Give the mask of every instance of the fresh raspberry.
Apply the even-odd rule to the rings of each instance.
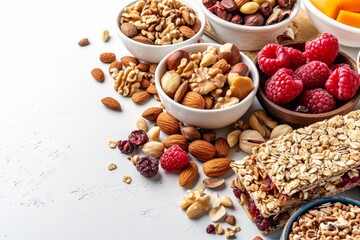
[[[290,66],[289,68],[295,71],[298,68],[306,63],[306,59],[301,51],[297,49],[290,47],[285,47],[285,48],[289,55],[290,59]]]
[[[325,89],[319,88],[315,88],[317,89],[305,90],[304,90],[300,96],[299,101],[299,105],[305,107],[309,109],[309,113],[321,113],[330,111],[335,108],[336,104],[335,100],[331,94],[327,91]]]
[[[178,145],[174,145],[169,148],[166,151],[161,157],[160,160],[160,164],[163,169],[169,171],[173,171],[180,170],[184,167],[189,163],[189,158],[186,152]]]
[[[300,78],[302,80],[304,89],[312,89],[322,87],[326,86],[325,85],[325,83],[329,76],[330,76],[331,72],[327,65],[325,63],[318,61],[312,61],[298,68],[295,72]]]
[[[139,161],[137,161],[136,166],[137,171],[142,175],[146,177],[152,177],[156,175],[159,169],[159,160],[151,156],[144,156],[139,159]]]
[[[303,88],[303,84],[299,77],[290,69],[282,68],[275,73],[267,84],[266,92],[266,96],[272,101],[277,104],[284,104],[289,102],[296,98],[301,92]]]
[[[354,71],[350,68],[341,66],[341,67],[336,68],[331,74],[325,84],[325,87],[331,95],[332,95],[337,99],[343,101],[351,99],[354,96],[358,89],[360,83],[360,79],[359,74]]]
[[[344,63],[340,63],[338,64],[332,64],[329,69],[332,71],[334,71],[336,68],[341,67],[346,67],[351,68],[348,64]]]
[[[339,44],[337,38],[332,35],[328,33],[323,34],[317,38],[311,41],[307,41],[305,45],[305,50],[304,55],[307,59],[309,61],[318,60],[323,62],[329,66],[332,64],[339,52]]]
[[[267,44],[262,48],[258,54],[258,63],[260,68],[266,75],[271,76],[278,70],[281,68],[288,68],[290,65],[290,59],[289,55],[287,51],[283,46],[276,44]]]

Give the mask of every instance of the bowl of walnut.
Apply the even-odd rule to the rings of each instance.
[[[231,42],[237,45],[240,50],[245,50],[249,51],[258,50],[266,44],[268,43],[275,42],[277,36],[283,34],[291,22],[296,16],[300,8],[300,0],[228,0],[202,0],[202,4],[200,5],[214,32],[225,42]]]
[[[295,212],[288,221],[284,228],[281,236],[281,240],[310,239],[359,239],[360,233],[360,202],[352,199],[344,198],[325,198],[306,204]]]
[[[216,129],[228,126],[243,116],[252,104],[259,85],[259,77],[257,69],[251,59],[244,54],[232,43],[227,43],[223,45],[208,43],[194,44],[179,49],[168,54],[159,64],[155,73],[155,83],[158,94],[167,112],[180,121],[193,126],[206,129]]]
[[[118,36],[127,49],[136,57],[144,61],[151,63],[158,63],[168,53],[180,47],[195,43],[202,37],[205,26],[205,17],[200,7],[194,2],[183,0],[141,0],[139,1],[134,1],[122,8],[117,17],[116,22],[116,31]]]

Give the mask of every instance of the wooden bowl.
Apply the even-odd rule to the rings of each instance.
[[[309,125],[313,123],[328,119],[336,115],[343,115],[349,113],[356,105],[360,98],[360,87],[352,99],[342,103],[338,103],[335,109],[331,111],[324,113],[313,114],[296,112],[285,108],[274,103],[267,98],[265,94],[264,88],[265,82],[269,77],[264,74],[260,69],[257,62],[257,57],[254,61],[259,72],[260,80],[259,84],[259,88],[256,95],[258,100],[264,109],[272,118],[281,123],[288,124],[295,128]],[[357,71],[357,66],[355,62],[351,57],[341,51],[333,63],[345,63],[349,65],[354,71]],[[287,47],[292,47],[304,52],[305,42],[292,42],[281,44]]]

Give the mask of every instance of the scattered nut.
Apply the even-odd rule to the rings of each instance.
[[[259,132],[255,130],[245,130],[240,134],[239,141],[239,145],[240,149],[247,153],[252,153],[252,148],[257,146],[265,142],[265,140]]]
[[[201,137],[201,136],[198,130],[197,129],[197,128],[190,126],[184,126],[186,127],[181,127],[181,133],[185,138],[191,142],[195,140],[199,140]]]
[[[92,69],[91,73],[94,79],[99,82],[103,82],[105,78],[105,76],[103,72],[100,68],[96,68]]]
[[[84,38],[82,39],[78,42],[79,47],[80,46],[83,47],[89,45],[90,43],[88,39],[89,38]]]
[[[235,232],[237,232],[241,231],[241,227],[239,226],[235,226],[234,229]]]
[[[149,141],[143,145],[141,149],[142,151],[145,155],[149,155],[157,159],[161,157],[163,153],[165,148],[163,144],[159,142],[155,141]]]
[[[112,140],[111,139],[108,143],[109,148],[114,149],[117,147],[117,143],[119,142]]]
[[[132,182],[132,178],[129,176],[123,176],[122,181],[128,184],[130,184]]]
[[[144,118],[140,117],[137,118],[135,123],[137,128],[146,132],[148,131],[148,125]]]
[[[226,216],[225,221],[226,222],[231,225],[234,226],[235,226],[236,222],[236,220],[235,216],[231,215],[227,215],[229,216]]]
[[[150,141],[159,141],[160,137],[160,128],[159,126],[155,126],[151,128],[148,132],[148,136]]]
[[[103,30],[101,33],[101,39],[105,42],[107,42],[109,40],[110,36],[109,35],[109,31],[107,30]]]
[[[263,240],[260,236],[256,236],[252,239],[255,240]]]
[[[204,185],[204,186],[208,188],[217,188],[221,186],[225,183],[225,180],[222,178],[206,178],[202,181]]]
[[[202,135],[202,139],[208,142],[213,143],[215,141],[216,137],[216,132],[213,130],[207,130],[209,131],[205,131]]]
[[[220,235],[224,233],[224,231],[221,224],[219,223],[217,223],[215,227],[215,230],[218,235]]]
[[[227,239],[231,238],[235,236],[235,231],[234,230],[230,228],[226,228],[225,231],[225,236]]]
[[[116,59],[116,55],[114,53],[110,52],[103,52],[105,53],[101,53],[99,57],[100,61],[104,63],[111,63],[115,61]]]
[[[216,208],[212,208],[209,212],[210,219],[214,222],[219,222],[224,220],[227,214],[226,210],[224,206],[220,206]]]
[[[249,120],[249,124],[252,129],[256,130],[264,137],[270,137],[270,131],[268,128],[272,129],[276,127],[277,126],[277,122],[273,120],[266,114],[264,110],[260,109],[258,109],[250,116]]]
[[[225,195],[224,195],[219,198],[220,204],[224,206],[225,207],[232,208],[233,206],[233,202],[230,197],[229,197]]]
[[[116,169],[117,168],[116,164],[112,163],[111,162],[108,166],[108,170],[111,171]]]
[[[228,144],[230,147],[231,148],[237,144],[239,140],[239,137],[241,133],[241,130],[235,130],[231,132],[227,135],[227,140]]]

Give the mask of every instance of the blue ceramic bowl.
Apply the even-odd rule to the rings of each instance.
[[[285,226],[281,235],[281,240],[287,240],[291,230],[293,224],[299,217],[307,212],[312,209],[325,203],[331,202],[331,203],[335,202],[339,202],[347,205],[350,204],[360,207],[360,202],[352,199],[347,198],[343,198],[329,197],[330,198],[325,198],[314,201],[307,204],[302,207],[295,212],[289,219]]]

